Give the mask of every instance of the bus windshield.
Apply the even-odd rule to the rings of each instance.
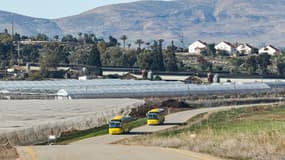
[[[109,124],[109,128],[121,128],[121,123],[117,121],[111,121]]]
[[[148,119],[158,119],[158,117],[157,113],[149,113],[147,116]]]

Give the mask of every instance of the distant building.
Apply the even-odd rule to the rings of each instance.
[[[223,41],[219,43],[215,46],[215,48],[218,53],[220,52],[224,52],[230,55],[234,53],[236,50],[235,46],[228,42],[224,41]]]
[[[242,44],[241,44],[235,49],[239,52],[238,53],[246,55],[257,54],[258,54],[258,52],[257,48],[254,47],[246,43]]]
[[[266,53],[270,55],[276,55],[280,54],[280,51],[278,49],[271,45],[269,45],[260,49],[259,50],[259,54]]]
[[[28,40],[20,41],[20,44],[27,45],[34,45],[39,44],[50,43],[50,41],[35,41],[30,39],[26,39]]]
[[[197,41],[196,41],[190,45],[189,44],[188,50],[189,54],[198,55],[200,55],[202,51],[206,50],[207,48],[207,43],[200,40],[199,40]]]

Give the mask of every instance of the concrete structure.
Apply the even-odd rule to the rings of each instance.
[[[277,55],[281,53],[280,52],[278,49],[271,45],[269,45],[260,49],[259,50],[259,54],[266,53],[273,56],[273,55]]]
[[[226,52],[228,54],[233,54],[236,50],[235,46],[228,42],[224,41],[223,41],[219,43],[215,46],[216,51],[219,52]]]
[[[197,41],[196,41],[190,45],[189,44],[188,50],[189,54],[198,55],[200,55],[202,51],[206,50],[207,48],[207,43],[200,40],[199,40]]]
[[[258,52],[254,53],[257,49],[254,47],[246,43],[242,44],[240,44],[236,49],[240,54],[249,55],[254,54],[258,54],[256,53]]]

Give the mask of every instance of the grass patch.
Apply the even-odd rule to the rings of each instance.
[[[104,135],[108,134],[108,125],[105,125],[101,127],[98,127],[82,131],[78,131],[66,134],[61,137],[57,139],[57,144],[62,144],[62,145],[71,143],[77,141],[85,139],[90,138],[97,136]],[[131,122],[128,127],[133,128],[135,128],[146,124],[146,118],[140,118]]]
[[[77,141],[93,137],[103,135],[108,134],[108,125],[105,125],[101,127],[98,127],[82,131],[75,131],[75,132],[64,135],[61,137],[57,139],[57,144],[62,144],[62,145],[71,143]]]
[[[181,127],[177,129],[166,132],[158,133],[157,136],[175,136],[178,134],[186,132],[197,133],[204,130],[209,130],[209,129],[213,130],[217,134],[221,133],[221,134],[225,132],[230,134],[243,133],[256,133],[260,131],[267,132],[276,131],[285,132],[285,106],[275,107],[268,107],[260,106],[262,107],[241,108],[224,111],[211,114],[208,119],[203,120],[198,123],[193,124],[190,122],[196,121],[201,118],[206,114],[201,114],[194,117],[188,122],[189,125],[185,127]]]

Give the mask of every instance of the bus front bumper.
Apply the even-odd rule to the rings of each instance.
[[[155,119],[148,119],[147,122],[148,125],[159,125],[160,123],[160,121]]]
[[[113,135],[118,134],[122,134],[123,132],[121,128],[109,128],[109,134]]]

